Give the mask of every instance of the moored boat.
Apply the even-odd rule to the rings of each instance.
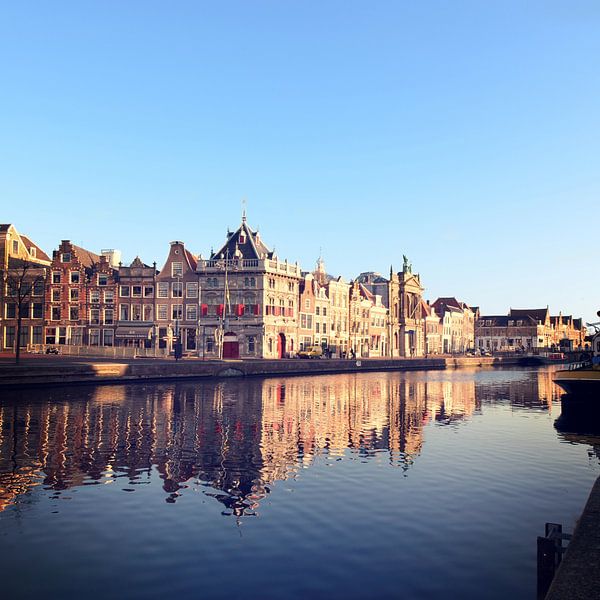
[[[591,351],[590,362],[577,368],[557,371],[554,377],[554,381],[559,385],[568,393],[577,396],[593,397],[600,399],[600,323],[594,323],[587,326],[594,327],[595,332],[592,336],[591,341]],[[600,310],[598,314],[600,317]]]

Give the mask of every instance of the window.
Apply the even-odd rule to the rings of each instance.
[[[308,299],[305,299],[305,310],[309,310],[310,308],[310,299],[306,298]]]
[[[248,353],[254,353],[255,351],[255,337],[253,336],[248,336],[247,340],[248,344]]]
[[[104,302],[110,304],[114,303],[114,291],[112,290],[105,290],[104,293]]]
[[[178,320],[183,318],[183,305],[179,304],[176,304],[172,305],[172,319],[174,320]]]
[[[36,256],[36,248],[32,247],[29,250],[31,257],[35,258]]]
[[[320,323],[318,322],[316,322],[316,333],[320,333]]]
[[[61,298],[61,290],[59,289],[53,289],[51,295],[52,301],[55,302],[60,302]]]
[[[183,272],[183,263],[181,262],[173,262],[172,265],[172,277],[182,276]]]
[[[103,345],[106,346],[113,346],[114,344],[114,332],[108,329],[103,331]]]
[[[195,304],[186,304],[186,320],[189,321],[196,321],[198,318],[198,306]]]
[[[114,310],[112,309],[105,309],[104,312],[104,323],[108,325],[110,325],[114,323]]]
[[[183,297],[183,283],[181,282],[173,282],[172,285],[172,297],[175,298],[179,298]]]
[[[99,346],[100,342],[100,331],[97,329],[91,329],[90,331],[89,344],[92,346]]]
[[[168,298],[169,286],[168,282],[158,282],[157,297],[160,298]]]
[[[51,320],[58,321],[59,319],[60,321],[61,311],[60,307],[52,307],[51,310]]]
[[[127,304],[120,304],[119,309],[119,320],[124,321],[128,321],[129,319],[129,305]]]
[[[80,275],[79,271],[74,271],[70,272],[70,283],[73,284],[79,284],[80,282]]]
[[[34,303],[33,306],[33,317],[34,319],[39,318],[43,318],[43,311],[44,305],[41,303]]]
[[[189,298],[197,298],[198,296],[198,283],[196,282],[187,282],[186,285],[186,297]]]
[[[73,307],[69,307],[69,319],[75,321],[79,320],[79,307],[75,306],[74,307],[72,306]]]
[[[69,252],[63,252],[61,256],[61,262],[66,263],[72,262],[71,261],[71,253]]]
[[[100,286],[104,286],[108,285],[108,275],[104,274],[99,274],[98,277],[98,285]]]
[[[42,326],[34,326],[33,329],[33,336],[32,343],[35,344],[42,344],[43,342],[43,330]]]
[[[157,308],[158,320],[167,320],[168,318],[168,306],[166,305],[158,305]]]
[[[293,292],[294,290],[294,283],[292,282],[288,282],[288,291]]]
[[[144,297],[153,297],[154,293],[154,287],[152,286],[144,286]]]
[[[33,293],[32,291],[33,296],[42,296],[44,292],[44,281],[40,280],[36,280],[34,283],[33,288]]]
[[[120,286],[120,297],[129,297],[130,295],[130,286],[129,286],[124,285]]]
[[[256,279],[253,277],[251,277],[250,280],[250,287],[256,287]]]
[[[146,321],[153,321],[153,306],[151,305],[144,305],[143,308],[143,320]]]
[[[52,275],[52,283],[55,284],[60,284],[61,282],[61,273],[59,272],[53,272]]]
[[[100,301],[100,291],[98,290],[91,290],[90,293],[90,302],[93,304],[98,304]]]
[[[94,325],[96,325],[100,323],[100,310],[98,309],[90,309],[90,323]]]
[[[327,311],[326,307],[323,307],[322,312],[322,314],[324,317],[327,316]]]
[[[136,321],[141,321],[142,317],[142,314],[141,305],[137,304],[132,304],[131,307],[131,320]]]
[[[18,240],[13,240],[12,244],[13,246],[13,254],[18,254],[18,249],[19,245],[18,244]]]
[[[206,352],[210,353],[214,352],[215,346],[214,339],[211,337],[207,337],[206,342]]]
[[[20,341],[19,346],[23,347],[27,346],[29,339],[29,327],[27,326],[22,326],[20,334]]]
[[[142,286],[134,286],[136,285],[132,286],[132,296],[135,297],[141,297],[142,295]]]
[[[79,289],[75,288],[71,288],[69,291],[69,298],[70,302],[77,302],[79,299]]]
[[[6,326],[5,329],[5,345],[4,343],[5,348],[13,348],[14,346],[15,334],[15,327],[13,326]]]
[[[17,318],[16,317],[16,304],[14,303],[8,303],[7,302],[5,311],[6,313],[6,318],[11,319]]]

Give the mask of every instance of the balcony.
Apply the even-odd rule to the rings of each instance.
[[[302,276],[300,266],[296,263],[292,264],[285,261],[267,259],[263,260],[255,259],[245,259],[241,260],[237,259],[218,259],[214,260],[198,260],[197,273],[223,273],[226,269],[231,272],[248,271],[258,272],[277,273],[298,277]]]

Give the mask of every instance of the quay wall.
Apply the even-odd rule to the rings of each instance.
[[[94,384],[218,377],[250,377],[308,375],[369,371],[440,370],[455,368],[507,366],[519,364],[519,359],[512,357],[456,357],[409,359],[375,359],[341,360],[332,359],[314,360],[287,359],[281,360],[233,360],[213,361],[191,360],[129,360],[105,362],[89,360],[66,361],[59,357],[35,364],[29,363],[18,365],[0,364],[0,387],[22,387],[90,383]]]

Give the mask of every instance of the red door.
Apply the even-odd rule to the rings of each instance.
[[[239,359],[239,343],[237,339],[237,334],[230,332],[224,334],[223,341],[223,359]]]
[[[286,342],[285,335],[281,332],[278,336],[277,346],[278,358],[284,358],[286,351]]]

